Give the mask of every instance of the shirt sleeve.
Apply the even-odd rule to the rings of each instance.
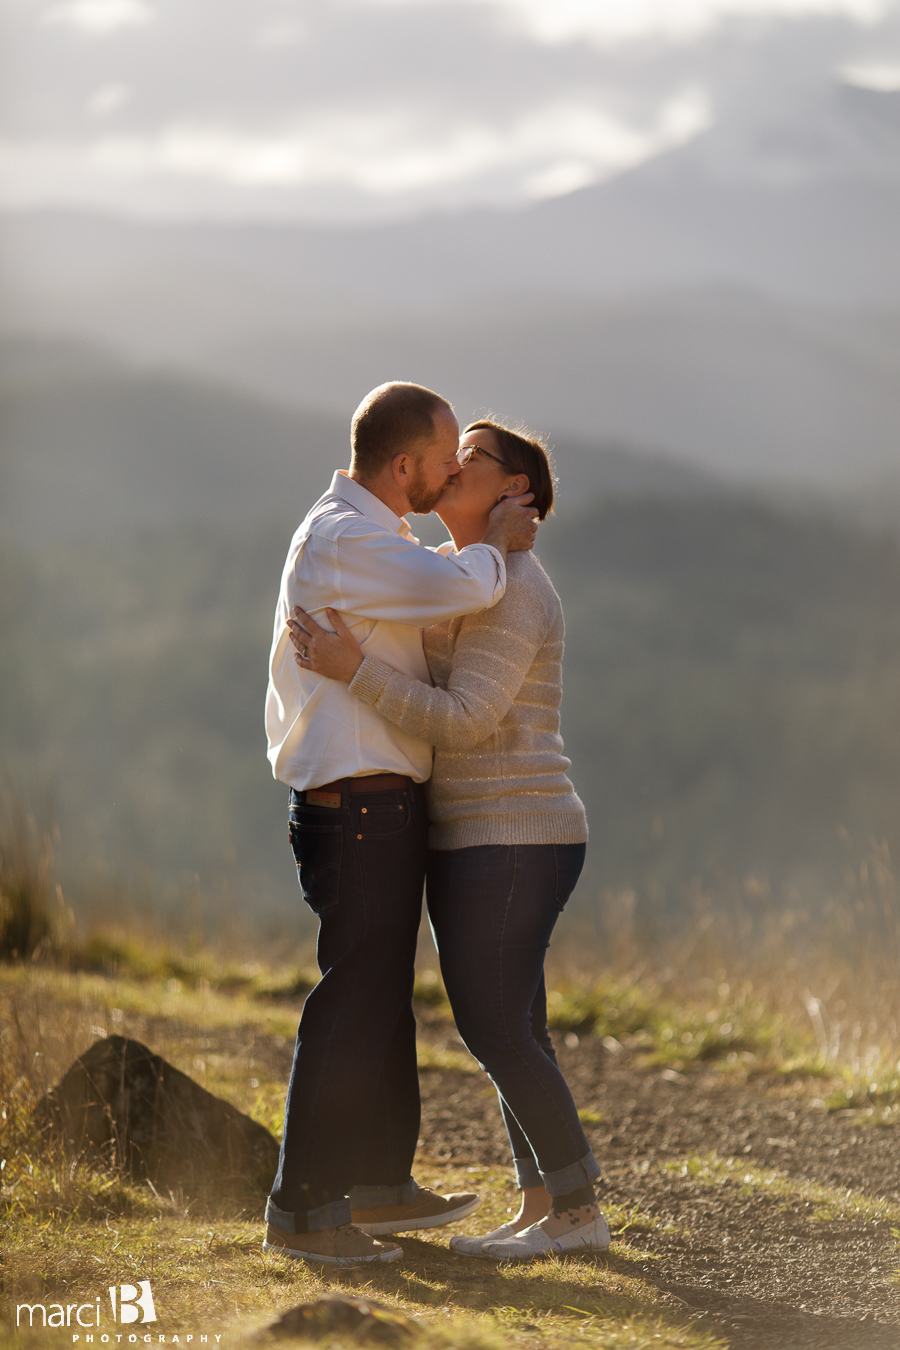
[[[445,556],[420,546],[403,537],[363,524],[347,532],[334,542],[333,575],[337,599],[328,602],[336,608],[371,619],[408,624],[420,628],[491,607],[501,599],[506,586],[506,566],[500,554],[493,546],[477,543]]]
[[[365,657],[349,687],[350,691],[405,731],[443,750],[464,750],[480,743],[496,731],[513,703],[536,656],[545,641],[551,623],[539,598],[527,587],[511,582],[502,600],[494,608],[464,619],[455,644],[451,676],[446,689],[434,688],[397,671],[377,659]]]

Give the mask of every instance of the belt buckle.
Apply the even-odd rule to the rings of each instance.
[[[341,793],[329,792],[317,790],[306,790],[305,795],[305,803],[335,809],[340,808],[342,803]]]

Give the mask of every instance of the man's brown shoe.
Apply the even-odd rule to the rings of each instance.
[[[420,1188],[413,1203],[351,1211],[352,1223],[369,1235],[383,1235],[417,1231],[456,1222],[474,1212],[481,1205],[481,1198],[473,1193],[462,1193],[443,1196],[428,1188]]]
[[[346,1267],[379,1262],[395,1261],[403,1256],[402,1248],[396,1244],[379,1242],[352,1224],[300,1234],[290,1234],[268,1223],[263,1247],[263,1252],[274,1253],[316,1264]]]

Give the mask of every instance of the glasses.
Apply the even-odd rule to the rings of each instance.
[[[508,471],[508,467],[503,460],[480,446],[476,445],[460,448],[457,452],[456,458],[460,466],[463,467],[468,464],[472,457],[477,452],[487,457]]]

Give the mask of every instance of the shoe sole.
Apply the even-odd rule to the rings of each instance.
[[[453,1223],[469,1215],[479,1208],[482,1202],[480,1196],[474,1200],[442,1215],[425,1216],[412,1222],[402,1220],[368,1224],[355,1221],[356,1226],[368,1235],[377,1237],[425,1230]]]
[[[483,1248],[484,1244],[482,1240],[482,1246],[476,1251],[465,1251],[453,1246],[455,1239],[451,1237],[449,1245],[449,1249],[452,1254],[471,1259],[490,1260]],[[496,1241],[507,1240],[505,1239],[496,1239]]]
[[[543,1250],[522,1253],[510,1252],[504,1254],[484,1252],[485,1257],[498,1263],[525,1264],[535,1260],[553,1256],[562,1257],[574,1255],[593,1254],[602,1254],[608,1252],[610,1244],[608,1243],[602,1246],[596,1245],[586,1245],[567,1247],[561,1249]]]
[[[482,1250],[475,1252],[471,1252],[461,1251],[455,1248],[450,1248],[451,1254],[467,1259],[488,1260],[492,1259]]]
[[[399,1248],[393,1252],[357,1257],[331,1257],[321,1254],[307,1253],[281,1245],[263,1241],[263,1253],[282,1255],[290,1259],[301,1260],[314,1265],[326,1265],[346,1268],[370,1264],[393,1262],[402,1258],[404,1252]]]

